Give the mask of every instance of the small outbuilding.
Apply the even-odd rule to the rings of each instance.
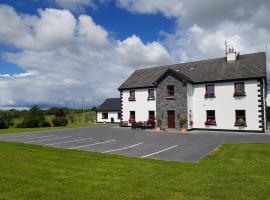
[[[96,121],[99,123],[105,123],[103,122],[110,123],[117,123],[121,121],[121,105],[120,98],[107,98],[97,109],[97,116]]]

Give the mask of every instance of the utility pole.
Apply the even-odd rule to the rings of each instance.
[[[85,122],[85,118],[84,107],[84,99],[83,97],[82,106],[82,110],[83,118],[83,122]]]

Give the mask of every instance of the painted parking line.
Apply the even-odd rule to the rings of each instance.
[[[128,149],[133,147],[138,146],[144,143],[145,142],[140,142],[142,143],[139,143],[129,146],[117,149],[108,150],[101,153],[106,153],[119,151]]]
[[[37,137],[23,138],[15,138],[9,139],[13,141],[14,140],[28,140],[41,139],[52,137],[54,137],[54,135],[49,135],[47,136]]]
[[[28,142],[40,142],[53,140],[64,139],[70,138],[73,136],[69,136],[67,137],[63,137],[53,138],[43,139],[39,139],[30,141]],[[27,139],[20,142],[28,141]]]
[[[95,143],[86,145],[79,146],[68,148],[69,149],[74,149],[86,147],[90,146],[94,146],[95,145],[107,143],[117,141],[115,140],[107,140],[109,141],[99,142]]]
[[[144,158],[149,157],[153,155],[155,155],[165,151],[167,151],[174,148],[178,146],[179,145],[175,145],[170,147],[156,152],[142,156],[139,158]]]
[[[81,141],[86,140],[90,140],[94,138],[84,138],[82,139],[70,140],[62,142],[53,143],[49,144],[45,144],[49,146],[53,145],[64,144],[68,143]]]

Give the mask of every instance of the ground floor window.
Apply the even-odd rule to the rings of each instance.
[[[245,110],[235,110],[235,126],[246,126],[246,114]]]
[[[149,111],[148,116],[149,116],[148,119],[153,119],[154,121],[155,117],[155,111]]]
[[[108,119],[108,113],[102,113],[102,119]]]
[[[121,119],[121,113],[119,111],[118,115],[118,119]]]
[[[205,125],[216,125],[215,110],[207,110],[206,113],[206,120]]]
[[[130,111],[130,116],[129,121],[130,123],[135,122],[136,118],[135,113],[135,111]]]

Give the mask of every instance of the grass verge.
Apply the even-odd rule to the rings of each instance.
[[[95,153],[59,149],[15,143],[0,142],[0,157],[1,161],[0,170],[0,199],[39,199],[43,200],[52,199],[82,199],[123,200],[130,199],[143,200],[147,199],[164,200],[193,199],[199,200],[208,199],[268,199],[270,195],[270,144],[228,144],[224,145],[218,150],[197,164],[181,163],[142,159]]]
[[[0,134],[13,133],[20,133],[27,132],[44,131],[55,130],[69,128],[78,128],[83,127],[98,126],[103,124],[91,123],[75,123],[73,124],[68,124],[67,126],[57,127],[49,127],[31,128],[16,128],[14,127],[6,129],[0,129]]]

